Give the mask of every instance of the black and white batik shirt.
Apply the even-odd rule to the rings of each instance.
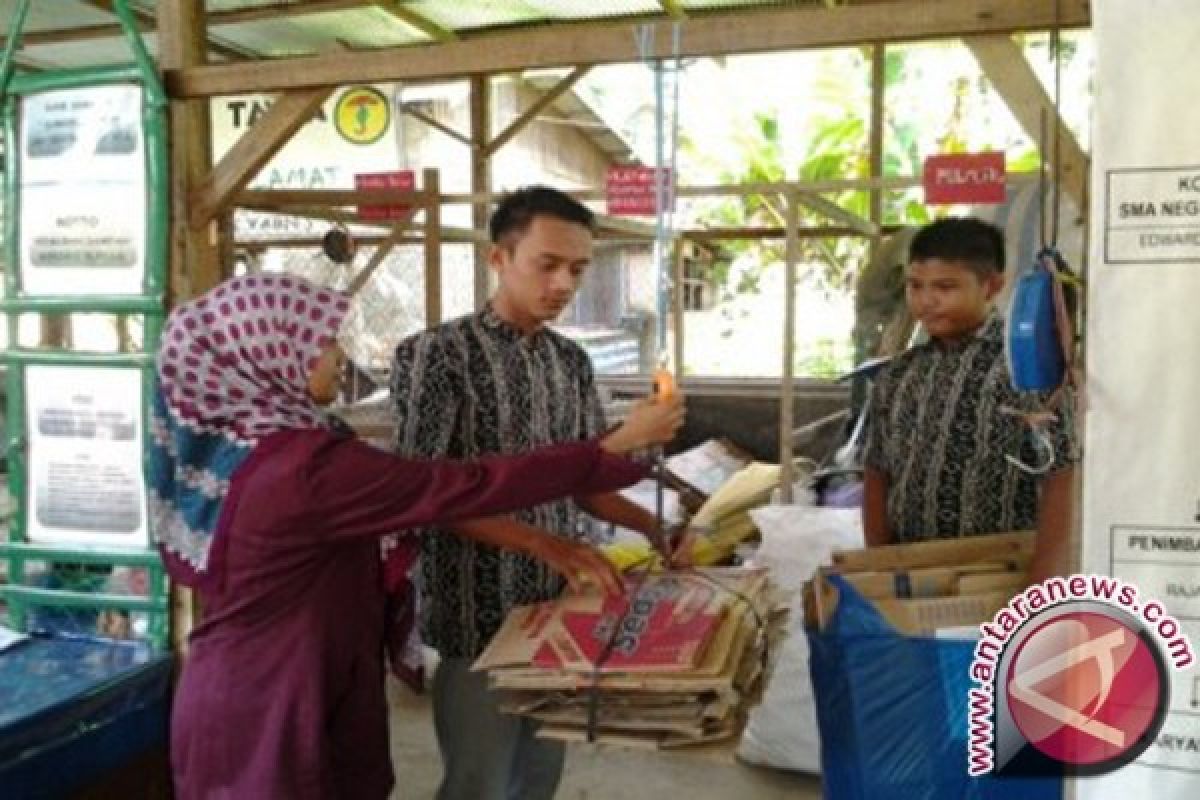
[[[605,430],[603,410],[595,388],[592,365],[583,349],[565,337],[545,328],[527,337],[488,308],[407,338],[396,349],[392,375],[396,452],[407,457],[468,459],[488,454],[521,454],[542,445],[592,438]],[[563,590],[563,580],[544,564],[524,555],[489,547],[446,533],[428,530],[422,540],[422,637],[444,657],[473,658],[480,654],[514,606],[551,600]],[[518,512],[515,518],[542,529],[575,539],[579,525],[577,505],[567,499]]]
[[[1047,395],[1017,392],[1012,384],[1004,353],[1002,319],[993,313],[976,334],[952,345],[933,341],[916,346],[895,359],[881,373],[873,390],[866,463],[887,475],[887,514],[893,542],[905,542],[1035,528],[1040,477],[1019,469],[1004,457],[1010,454],[1032,467],[1045,458],[1036,452],[1025,421],[1004,409],[1031,411],[1043,408]],[[1077,460],[1075,437],[1058,407],[1053,421],[1045,429],[1055,448],[1049,472],[1060,470]]]

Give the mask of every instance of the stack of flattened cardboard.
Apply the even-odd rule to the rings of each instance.
[[[706,569],[630,576],[625,597],[568,593],[554,602],[516,608],[473,668],[489,672],[491,687],[504,693],[503,709],[541,721],[540,736],[571,741],[593,741],[654,748],[684,747],[735,739],[740,732],[747,707],[757,700],[763,680],[770,600],[765,570]]]
[[[977,625],[989,619],[1025,585],[1028,563],[1033,551],[1034,535],[1031,531],[939,540],[835,553],[831,568],[822,568],[805,590],[806,622],[823,629],[837,605],[837,591],[828,581],[829,574],[838,574],[877,608],[883,617],[901,633],[926,636],[941,630]]]

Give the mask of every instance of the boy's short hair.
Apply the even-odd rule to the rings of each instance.
[[[515,235],[523,234],[529,227],[534,217],[541,215],[551,216],[566,222],[578,224],[595,233],[595,216],[592,211],[565,193],[547,186],[531,186],[522,188],[507,194],[502,198],[489,220],[489,234],[492,244],[501,244]]]
[[[973,217],[940,219],[918,230],[910,246],[910,262],[934,259],[964,263],[980,277],[986,278],[994,274],[1002,274],[1005,269],[1005,244],[1003,232],[995,225]]]

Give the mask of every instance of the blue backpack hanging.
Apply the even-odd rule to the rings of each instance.
[[[1054,390],[1064,383],[1066,367],[1064,336],[1071,335],[1061,327],[1070,324],[1056,272],[1066,266],[1057,251],[1045,249],[1037,257],[1033,266],[1017,278],[1012,292],[1006,321],[1005,353],[1013,385],[1019,391],[1040,392]]]

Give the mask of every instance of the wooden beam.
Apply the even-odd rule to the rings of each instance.
[[[392,189],[369,189],[321,190],[289,189],[277,190],[247,189],[238,193],[235,205],[239,207],[248,207],[285,212],[290,207],[355,207],[361,205],[419,205],[423,199],[421,191]]]
[[[671,367],[677,379],[682,379],[685,373],[685,296],[686,262],[687,250],[691,243],[685,238],[677,237],[674,242],[672,264],[672,311],[673,355]]]
[[[466,145],[470,147],[472,143],[470,138],[446,124],[427,114],[407,104],[403,104],[399,107],[401,112],[408,115]]]
[[[276,99],[270,108],[233,146],[200,185],[191,192],[189,223],[193,229],[198,229],[232,206],[234,196],[248,185],[261,169],[319,109],[332,90],[324,87],[285,93]]]
[[[415,208],[409,211],[403,218],[395,222],[389,235],[378,244],[371,258],[361,271],[353,278],[345,292],[351,296],[355,295],[366,285],[370,278],[392,250],[403,238],[415,214]]]
[[[798,213],[798,199],[790,193],[785,196],[785,226],[786,230],[785,261],[784,312],[782,380],[780,403],[779,455],[781,468],[781,497],[783,505],[793,502],[793,490],[794,472],[793,457],[795,342],[795,288],[799,260]]]
[[[700,243],[724,241],[785,239],[787,234],[786,227],[731,227],[725,228],[691,229],[678,232],[691,240]],[[865,237],[863,233],[857,229],[844,226],[824,226],[798,227],[795,235],[801,239],[849,237]],[[900,226],[884,226],[882,230],[886,233],[894,232]]]
[[[30,73],[38,73],[58,68],[56,66],[40,59],[29,57],[16,52],[13,57],[13,65],[19,70]]]
[[[578,66],[556,84],[544,93],[523,112],[490,141],[484,148],[484,154],[489,157],[512,139],[543,111],[565,93],[574,87],[580,79],[590,71],[591,66]]]
[[[407,3],[397,0],[378,0],[377,6],[405,24],[415,29],[436,41],[453,41],[458,39],[457,33],[440,25],[427,17],[409,7]]]
[[[320,249],[323,244],[323,237],[308,236],[304,237],[272,240],[259,239],[241,240],[237,242],[238,249],[259,252],[271,249],[291,250],[302,249]],[[388,240],[388,234],[371,234],[363,236],[354,236],[354,241],[357,247],[378,247]],[[395,244],[395,246],[424,246],[424,236],[418,233],[405,232]],[[455,242],[464,241],[450,237],[445,240]]]
[[[424,238],[425,273],[424,277],[425,311],[425,324],[427,328],[440,324],[443,318],[442,303],[442,268],[441,251],[442,247],[440,205],[440,172],[436,169],[426,168],[422,174],[422,187],[425,195]]]
[[[590,64],[637,61],[640,55],[626,23],[560,24],[474,36],[455,42],[378,50],[368,52],[270,60],[250,71],[227,64],[167,72],[169,90],[178,97],[276,91],[290,88],[409,80]],[[1063,0],[1060,15],[1046,0],[895,0],[834,8],[803,6],[768,10],[713,13],[680,22],[680,56],[687,57],[853,45],[871,42],[915,40],[1050,28],[1058,18],[1065,28],[1089,24],[1088,0]],[[654,26],[647,57],[672,57],[673,26]]]
[[[182,101],[172,100],[169,111],[170,121],[171,192],[170,211],[170,285],[172,302],[186,300],[215,286],[223,276],[216,224],[201,232],[188,225],[190,189],[199,184],[209,172],[211,161],[211,128],[208,102],[198,100]],[[205,63],[206,55],[204,3],[199,0],[161,0],[157,7],[159,62],[165,68],[184,68]]]
[[[491,197],[491,155],[485,150],[490,140],[491,124],[491,77],[486,75],[474,75],[470,77],[469,93],[471,144],[471,194]],[[477,243],[474,249],[473,276],[473,301],[475,309],[481,309],[491,295],[492,274],[488,264],[490,242]],[[490,214],[488,201],[471,204],[472,226],[475,230],[487,231]]]
[[[1046,151],[1042,155],[1044,162],[1051,163],[1057,150],[1061,164],[1051,164],[1059,175],[1062,190],[1072,199],[1081,214],[1087,213],[1086,188],[1089,159],[1070,130],[1064,123],[1021,49],[1008,35],[969,37],[963,41],[971,50],[985,75],[1005,101],[1024,131]],[[1042,114],[1051,121],[1058,120],[1051,128],[1059,133],[1057,147],[1053,141],[1039,142]]]
[[[873,221],[865,219],[843,208],[836,203],[818,194],[810,192],[797,192],[795,196],[798,202],[833,221],[855,230],[864,235],[872,237],[878,235],[878,227]],[[877,190],[872,193],[877,194]]]
[[[879,42],[872,47],[871,105],[869,125],[869,178],[882,177],[884,169],[886,93],[886,65],[887,49],[885,44]],[[871,190],[869,212],[870,221],[877,226],[883,223],[883,192],[877,189]]]
[[[210,163],[211,145],[209,101],[182,101],[172,99],[169,106],[170,210],[168,233],[168,303],[173,305],[200,294],[218,283],[221,275],[220,250],[214,237],[192,230],[188,224],[188,189],[207,172]],[[185,68],[205,63],[204,33],[205,27],[204,4],[193,0],[160,0],[157,7],[158,61],[163,68]],[[171,648],[178,653],[186,652],[188,635],[200,620],[201,610],[197,594],[181,586],[171,585]]]

